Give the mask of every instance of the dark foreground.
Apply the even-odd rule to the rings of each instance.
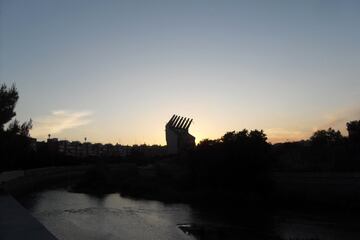
[[[7,194],[1,192],[0,188],[0,240],[19,240],[26,239],[49,240],[56,240],[56,238],[41,224],[34,218],[11,196]]]
[[[220,211],[216,208],[204,210],[192,207],[186,204],[165,204],[159,201],[139,200],[123,197],[119,194],[106,194],[100,197],[79,193],[72,193],[59,189],[46,190],[23,197],[20,201],[31,213],[37,219],[52,233],[61,240],[79,239],[124,239],[129,240],[156,239],[160,240],[165,239],[258,239],[282,239],[286,240],[299,239],[309,240],[318,239],[339,239],[343,240],[360,238],[360,218],[358,214],[351,214],[309,212],[289,211],[279,211],[263,214],[259,214],[255,209],[252,215],[244,210],[244,214],[239,213],[235,216],[230,212]],[[233,205],[234,209],[239,207]]]

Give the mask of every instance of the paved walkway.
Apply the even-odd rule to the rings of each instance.
[[[12,196],[5,193],[0,190],[0,239],[3,240],[57,240],[41,223],[39,223],[36,219],[30,215],[27,210],[20,205]]]

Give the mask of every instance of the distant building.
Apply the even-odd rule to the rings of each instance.
[[[165,129],[166,133],[166,135],[167,149],[169,154],[177,154],[191,149],[195,147],[195,137],[191,135],[188,131],[191,124],[193,120],[188,118],[182,117],[175,115],[173,115],[173,116],[166,125]]]
[[[80,141],[72,141],[72,142],[65,140],[60,140],[56,138],[49,138],[46,143],[44,142],[36,142],[35,138],[35,147],[37,147],[45,145],[49,151],[54,152],[58,152],[66,156],[70,156],[79,158],[90,157],[124,157],[128,155],[131,147],[127,146],[107,144],[104,145],[99,143],[95,143],[95,144],[88,142],[81,143]]]
[[[47,145],[49,150],[53,152],[57,152],[59,149],[58,138],[48,138],[47,141]]]

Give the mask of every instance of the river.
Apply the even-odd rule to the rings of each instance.
[[[300,239],[304,240],[311,239],[343,239],[360,239],[360,218],[354,216],[350,217],[344,216],[329,216],[289,212],[283,212],[269,216],[266,220],[262,217],[248,224],[244,221],[232,222],[224,221],[224,218],[216,214],[206,214],[185,204],[167,204],[157,201],[139,200],[123,197],[119,194],[109,194],[99,197],[78,193],[71,193],[62,188],[53,190],[45,190],[28,195],[20,199],[21,204],[51,232],[60,240],[98,240],[102,239],[147,240],[166,240],[177,239],[181,240],[210,239]],[[213,226],[202,230],[202,235],[193,231],[187,232],[186,224],[197,224],[194,226]]]

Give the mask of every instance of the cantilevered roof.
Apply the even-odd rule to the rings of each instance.
[[[193,119],[188,118],[179,116],[174,114],[171,118],[166,125],[166,127],[173,128],[173,129],[177,129],[188,130],[193,120]]]

